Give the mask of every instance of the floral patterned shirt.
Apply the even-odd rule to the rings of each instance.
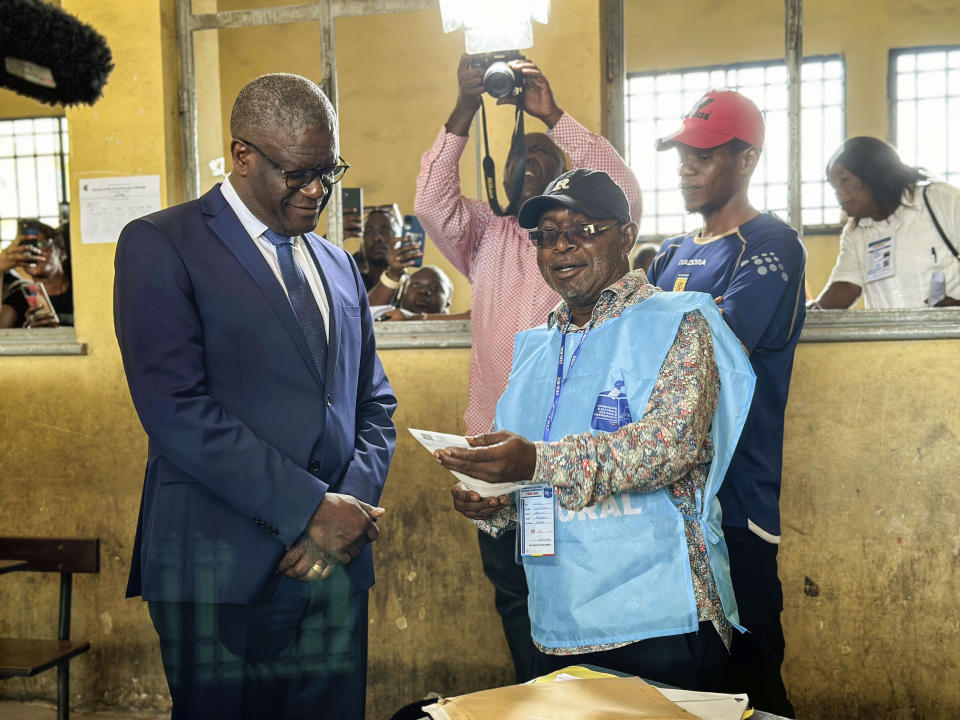
[[[666,356],[641,419],[609,433],[570,435],[557,442],[536,442],[537,466],[530,484],[548,484],[556,487],[559,505],[575,512],[623,491],[649,492],[668,487],[672,500],[683,516],[699,621],[712,621],[729,649],[733,630],[723,611],[697,516],[696,491],[704,489],[714,453],[709,431],[719,397],[720,383],[709,326],[699,311],[685,314],[673,343]],[[594,327],[621,315],[624,310],[661,291],[648,283],[642,269],[629,273],[603,291],[593,311],[591,322]],[[516,524],[516,508],[510,505],[486,521],[475,521],[480,528],[495,535]],[[541,651],[552,654],[579,654],[615,648],[629,643],[556,649],[538,646]],[[564,327],[571,316],[563,301],[548,316],[548,326]],[[575,332],[581,329],[570,327],[566,332]]]

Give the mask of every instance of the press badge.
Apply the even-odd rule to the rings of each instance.
[[[519,492],[520,546],[520,555],[527,557],[555,556],[555,514],[554,487],[547,485],[524,486]]]
[[[894,237],[890,236],[873,241],[867,244],[866,272],[865,277],[866,282],[872,282],[894,276]]]

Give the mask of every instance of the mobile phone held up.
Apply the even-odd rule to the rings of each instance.
[[[363,192],[362,188],[355,188],[343,187],[341,190],[342,212],[344,216],[344,235],[347,237],[361,237],[363,233]]]
[[[31,245],[35,247],[39,246],[39,220],[34,218],[22,218],[18,220],[18,228],[17,232],[18,236],[25,236],[25,239],[20,241],[22,245]]]
[[[53,315],[54,319],[58,324],[59,320],[48,295],[42,283],[35,283],[23,282],[19,287],[26,301],[29,315],[32,311],[36,312],[43,311],[47,311]]]
[[[363,205],[362,199],[363,193],[362,188],[358,188],[342,187],[342,206],[344,214],[351,213],[361,214]]]
[[[417,247],[423,253],[425,246],[425,232],[421,224],[416,215],[409,214],[404,216],[403,221],[403,236],[405,245]],[[421,267],[423,260],[422,254],[414,262],[414,267]]]

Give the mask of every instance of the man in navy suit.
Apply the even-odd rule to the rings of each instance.
[[[374,581],[370,543],[378,537],[379,500],[397,435],[391,417],[397,404],[376,353],[369,307],[361,276],[348,254],[312,233],[332,189],[348,167],[340,157],[336,113],[319,87],[298,75],[275,74],[259,77],[239,92],[231,116],[233,172],[203,197],[133,221],[122,232],[116,252],[115,325],[132,399],[149,439],[148,461],[128,589],[148,601],[173,702],[173,718],[363,718],[366,674],[367,591]]]

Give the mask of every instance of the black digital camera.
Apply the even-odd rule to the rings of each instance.
[[[482,83],[486,92],[493,97],[498,99],[522,93],[523,89],[523,81],[522,76],[511,68],[507,63],[514,60],[525,59],[523,55],[517,51],[502,51],[477,55],[472,62],[473,67],[485,68]]]

